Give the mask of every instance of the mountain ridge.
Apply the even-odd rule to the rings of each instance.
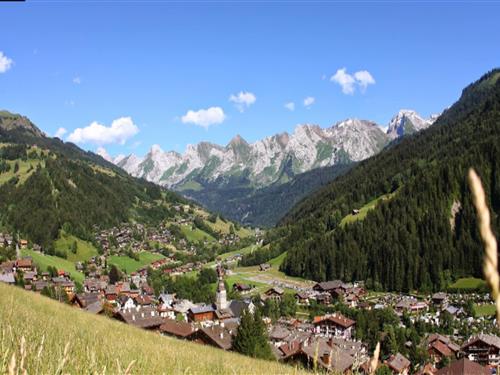
[[[131,174],[173,189],[182,189],[182,185],[197,178],[201,178],[212,182],[220,178],[246,174],[251,185],[255,187],[269,186],[280,180],[278,173],[290,157],[292,161],[292,170],[294,175],[320,167],[330,166],[340,162],[353,161],[360,161],[378,152],[392,140],[400,136],[413,133],[429,126],[434,122],[436,117],[425,119],[421,117],[414,111],[403,110],[394,116],[385,132],[375,122],[353,118],[340,121],[329,127],[323,128],[316,124],[298,124],[291,135],[286,132],[274,134],[252,143],[248,142],[237,133],[225,146],[203,141],[195,145],[188,145],[183,154],[173,151],[163,151],[160,146],[154,144],[144,158],[133,154],[126,156],[120,155],[112,161]]]

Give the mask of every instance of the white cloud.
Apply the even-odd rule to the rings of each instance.
[[[0,52],[0,73],[4,73],[12,67],[13,61],[13,60],[9,58],[1,51]]]
[[[56,132],[55,135],[55,137],[57,137],[61,139],[62,139],[62,138],[67,132],[67,130],[65,128],[61,127],[59,127]]]
[[[91,143],[101,145],[115,143],[124,144],[130,138],[137,134],[139,131],[138,127],[132,121],[131,117],[121,117],[112,122],[111,126],[107,127],[94,121],[86,127],[76,129],[68,136],[67,140],[74,143]]]
[[[355,84],[355,80],[351,75],[346,72],[346,68],[341,68],[343,69],[338,69],[336,73],[329,79],[333,82],[335,82],[339,84],[342,88],[343,93],[352,95],[353,94],[355,89],[354,84]]]
[[[98,147],[96,150],[96,154],[100,155],[102,157],[106,160],[111,162],[114,160],[104,147]]]
[[[310,107],[313,103],[314,105],[315,99],[314,97],[306,97],[303,102],[303,103],[305,107]]]
[[[77,76],[75,77],[74,77],[72,81],[73,83],[78,85],[81,84],[82,80],[81,81],[81,77]]]
[[[361,92],[365,92],[367,87],[371,84],[375,84],[375,81],[373,77],[368,71],[364,70],[363,71],[359,71],[354,74],[354,77],[361,88]]]
[[[295,109],[295,103],[293,102],[289,102],[285,104],[284,107],[290,111],[294,111]]]
[[[330,81],[335,82],[341,86],[343,94],[353,95],[357,84],[360,88],[361,92],[363,93],[367,90],[368,85],[375,84],[375,80],[371,74],[366,70],[356,72],[352,75],[347,72],[346,68],[341,68],[343,69],[338,69],[336,73],[330,78]]]
[[[183,123],[191,123],[203,127],[207,129],[210,125],[222,123],[226,117],[222,108],[218,107],[211,107],[207,109],[201,109],[197,111],[189,110],[185,115],[180,118]]]
[[[233,94],[229,97],[229,101],[235,103],[236,108],[241,112],[242,112],[253,104],[254,104],[256,100],[256,96],[253,93],[249,92],[244,92],[242,91],[235,95]]]

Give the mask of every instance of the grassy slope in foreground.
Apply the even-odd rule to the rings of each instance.
[[[246,374],[299,373],[295,368],[272,362],[252,359],[244,356],[197,344],[165,337],[129,326],[102,316],[95,316],[18,288],[0,284],[0,293],[2,300],[0,307],[0,346],[4,352],[0,359],[0,373],[7,373],[7,367],[14,351],[19,366],[21,337],[25,337],[27,354],[25,364],[28,373],[55,374],[61,362],[65,346],[69,343],[67,359],[60,373],[121,373],[134,360],[131,370],[133,374],[190,373],[230,374],[237,373]],[[41,356],[36,357],[41,346]]]

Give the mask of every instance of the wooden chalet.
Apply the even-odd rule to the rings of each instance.
[[[481,365],[497,366],[500,365],[500,337],[493,335],[481,334],[471,337],[461,348],[461,350],[468,359]]]

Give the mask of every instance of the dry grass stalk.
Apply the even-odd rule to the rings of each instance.
[[[480,179],[476,172],[471,168],[468,175],[469,183],[473,196],[473,200],[477,213],[478,217],[480,234],[485,248],[485,252],[483,264],[483,272],[492,292],[492,296],[496,305],[496,315],[497,325],[500,326],[500,276],[498,270],[498,257],[497,242],[490,225],[490,212],[487,205],[485,193]]]
[[[56,374],[61,374],[66,363],[68,359],[69,350],[70,342],[67,342],[64,349],[63,356],[60,362],[56,371]]]
[[[129,364],[124,373],[124,375],[130,375],[131,373],[131,369],[136,361],[137,360],[132,360]]]
[[[8,374],[11,375],[15,375],[16,373],[16,359],[15,352],[13,352],[10,363],[8,369]]]
[[[378,342],[376,346],[374,351],[373,356],[370,360],[369,369],[369,373],[374,375],[377,369],[379,360],[380,352],[380,342]]]

